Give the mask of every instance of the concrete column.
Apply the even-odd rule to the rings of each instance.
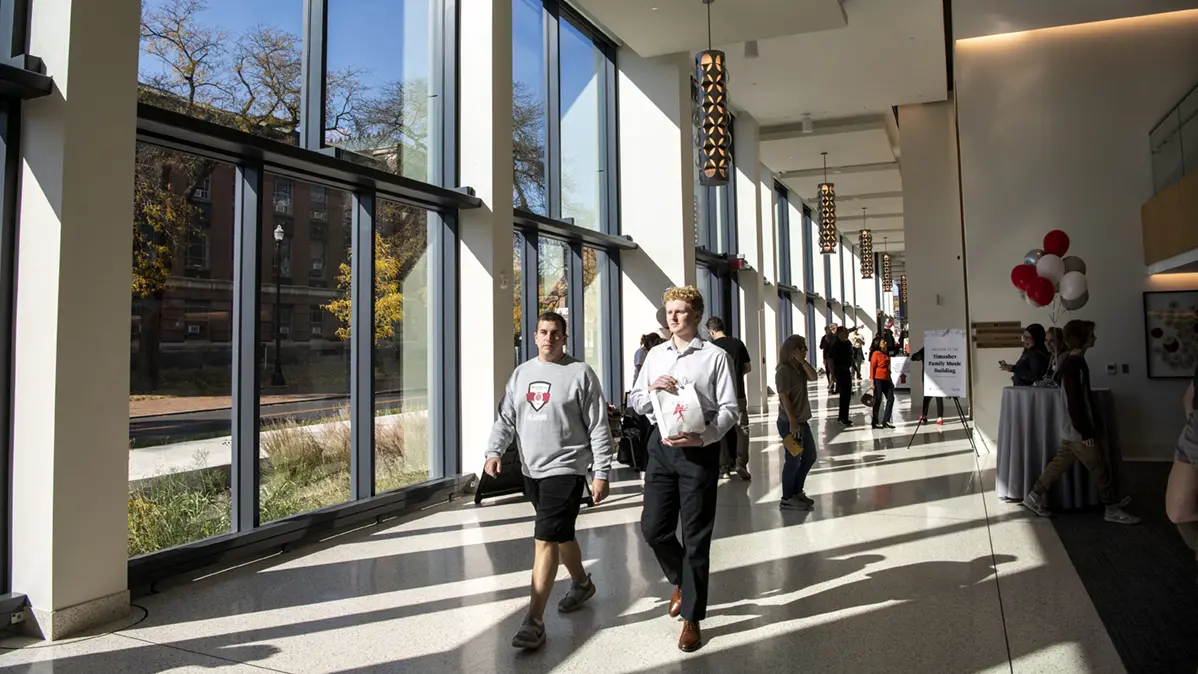
[[[689,55],[645,59],[626,49],[619,50],[616,63],[619,70],[620,174],[621,232],[631,236],[640,249],[622,254],[622,302],[625,381],[632,382],[632,356],[643,334],[661,328],[658,311],[662,304],[662,294],[668,287],[695,283],[695,167],[692,135]]]
[[[951,100],[947,102],[902,106],[899,111],[903,136],[904,225],[908,283],[908,306],[912,354],[923,346],[924,330],[966,329],[964,267],[961,258],[963,250],[954,105]],[[922,398],[922,375],[912,380],[913,400]]]
[[[776,284],[778,279],[776,241],[776,221],[774,184],[772,171],[763,164],[758,167],[758,187],[762,216],[761,240],[762,244],[761,266],[765,279],[763,290],[762,312],[763,322],[763,352],[760,360],[763,380],[763,409],[768,403],[768,395],[773,386],[773,375],[777,362],[778,348],[779,296]]]
[[[14,346],[13,511],[13,588],[29,597],[32,607],[31,629],[45,638],[59,639],[124,615],[128,610],[127,572],[128,420],[129,371],[127,360],[113,355],[128,353],[131,303],[130,283],[137,70],[140,3],[136,0],[36,0],[32,3],[30,52],[43,58],[56,87],[50,96],[23,104],[20,144],[23,156],[19,192],[19,242]]]
[[[515,365],[513,312],[514,308],[512,198],[513,169],[512,148],[512,3],[508,0],[465,0],[460,13],[461,58],[459,62],[460,166],[461,184],[473,187],[483,202],[482,208],[462,212],[460,223],[460,256],[462,349],[461,357],[462,452],[463,470],[481,473],[487,440],[505,384]]]
[[[746,392],[750,413],[758,413],[766,408],[765,387],[768,379],[763,360],[765,346],[764,311],[765,286],[763,273],[766,266],[763,241],[763,211],[772,211],[772,200],[763,204],[760,177],[759,124],[749,114],[741,113],[735,119],[733,131],[734,150],[737,238],[737,251],[745,257],[747,268],[739,273],[741,337],[752,358],[752,370],[746,378]]]

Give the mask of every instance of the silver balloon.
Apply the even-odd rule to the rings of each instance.
[[[1088,290],[1079,297],[1073,300],[1069,300],[1061,299],[1062,305],[1067,311],[1075,311],[1080,309],[1088,303],[1089,295]]]
[[[1080,272],[1082,275],[1086,274],[1087,268],[1085,262],[1080,257],[1074,256],[1068,256],[1063,259],[1066,273],[1074,271]]]
[[[1023,260],[1024,264],[1028,264],[1035,266],[1040,259],[1046,253],[1041,249],[1033,249],[1026,254]]]

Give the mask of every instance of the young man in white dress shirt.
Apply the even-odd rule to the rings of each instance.
[[[651,418],[655,425],[648,441],[649,462],[646,469],[642,531],[670,583],[675,586],[668,608],[670,616],[685,618],[678,648],[689,653],[702,646],[699,622],[704,619],[708,594],[709,554],[715,516],[722,440],[736,423],[739,412],[732,366],[727,352],[698,338],[698,328],[704,312],[704,301],[693,285],[666,290],[664,300],[671,339],[649,352],[628,399],[634,410]],[[703,433],[661,438],[654,415],[651,396],[660,389],[675,393],[679,384],[694,384],[707,425]],[[681,516],[683,542],[675,535]]]

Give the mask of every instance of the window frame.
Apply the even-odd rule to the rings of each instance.
[[[234,168],[234,293],[232,303],[232,400],[231,531],[221,535],[129,559],[129,587],[134,590],[151,588],[161,580],[214,564],[226,564],[267,554],[298,542],[316,539],[335,529],[359,525],[458,492],[474,477],[461,474],[458,305],[459,290],[458,211],[482,207],[470,188],[457,183],[457,0],[433,0],[433,81],[429,84],[440,105],[430,124],[438,152],[429,152],[434,182],[422,182],[354,162],[335,148],[323,148],[323,109],[328,0],[305,0],[300,137],[294,146],[139,102],[136,141],[232,164]],[[380,494],[375,492],[372,330],[354,330],[350,337],[351,501],[261,524],[259,502],[259,465],[261,368],[257,351],[264,336],[260,317],[261,252],[265,243],[263,199],[275,197],[265,191],[267,176],[347,191],[351,196],[352,303],[351,326],[373,326],[374,204],[379,197],[424,209],[428,214],[428,243],[433,269],[428,301],[434,313],[430,341],[431,380],[439,383],[429,401],[431,450],[428,481]],[[290,190],[294,212],[295,183]]]
[[[639,248],[629,237],[620,235],[618,188],[618,97],[616,67],[616,45],[577,11],[559,0],[542,0],[544,24],[543,43],[546,101],[544,110],[546,122],[546,200],[548,215],[542,215],[518,208],[513,209],[514,229],[524,241],[520,251],[521,279],[521,343],[514,349],[520,361],[535,357],[534,335],[539,306],[539,251],[541,238],[567,243],[569,250],[567,261],[568,353],[579,360],[585,359],[585,303],[583,283],[584,248],[593,248],[598,254],[596,264],[604,267],[596,270],[601,282],[601,307],[606,316],[602,333],[605,368],[601,376],[607,399],[614,404],[625,392],[624,369],[621,365],[623,342],[621,318],[621,252]],[[605,60],[599,89],[600,115],[600,169],[604,175],[599,196],[600,230],[590,230],[575,224],[574,218],[562,217],[561,187],[560,24],[563,20],[590,40]]]

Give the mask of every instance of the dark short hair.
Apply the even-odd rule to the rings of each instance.
[[[1074,319],[1068,322],[1063,329],[1065,344],[1072,349],[1080,349],[1086,345],[1094,331],[1095,323],[1091,321]]]
[[[708,330],[714,332],[725,332],[725,326],[724,321],[719,317],[713,316],[708,319],[706,325]]]
[[[547,311],[539,315],[538,320],[538,325],[543,322],[553,322],[557,324],[563,334],[567,334],[568,332],[566,319],[561,314],[551,311]]]

